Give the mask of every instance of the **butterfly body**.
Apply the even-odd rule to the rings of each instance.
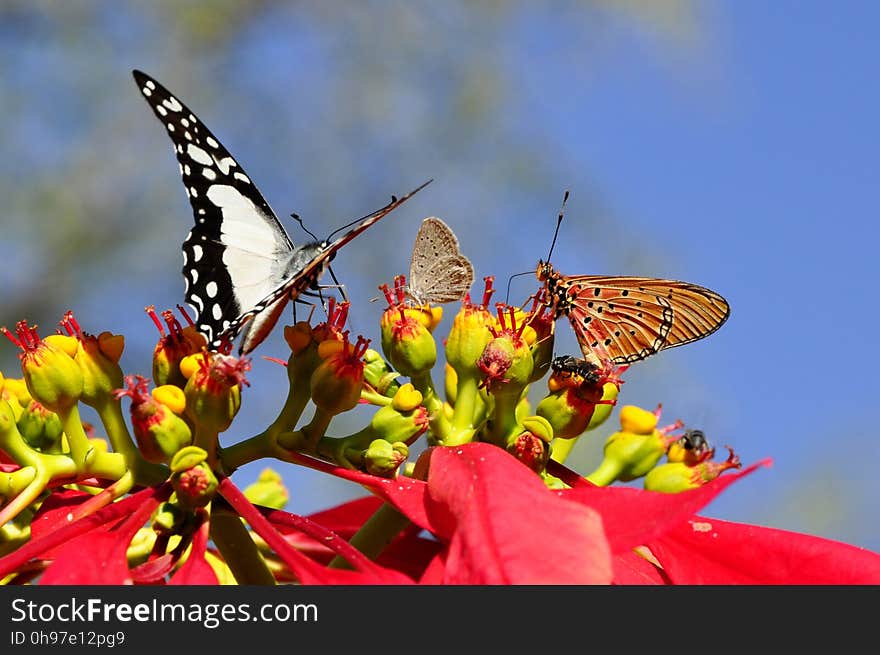
[[[132,71],[138,87],[171,139],[189,201],[193,211],[194,226],[182,244],[184,260],[185,299],[196,311],[196,327],[207,339],[211,348],[216,350],[245,330],[238,352],[245,354],[257,347],[271,331],[288,301],[317,286],[319,278],[340,248],[424,187],[426,183],[365,217],[353,228],[335,240],[317,241],[297,246],[290,239],[274,212],[240,165],[204,124],[181,102],[158,82],[140,71]]]
[[[630,276],[604,276],[594,275],[564,276],[545,261],[538,264],[536,276],[544,286],[543,302],[553,312],[554,318],[568,317],[586,361],[598,365],[608,362],[621,365],[641,360],[662,350],[692,342],[705,337],[717,330],[729,317],[729,305],[722,296],[704,287],[682,281]]]

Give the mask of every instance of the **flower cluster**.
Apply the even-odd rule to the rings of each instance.
[[[413,303],[402,275],[383,290],[387,305],[379,319],[379,350],[346,328],[349,303],[329,300],[323,322],[302,321],[285,327],[287,390],[277,418],[260,433],[221,448],[219,435],[231,429],[248,387],[249,359],[209,350],[185,312],[146,310],[159,332],[149,376],[121,371],[122,335],[86,333],[70,312],[62,317],[58,333],[43,337],[25,321],[4,333],[21,352],[21,376],[0,376],[0,576],[6,583],[81,584],[270,584],[289,581],[303,584],[760,583],[856,583],[880,581],[880,555],[828,540],[700,517],[697,513],[727,486],[767,462],[723,475],[742,466],[732,449],[723,461],[701,431],[677,421],[660,428],[661,405],[650,411],[630,404],[618,407],[619,429],[605,435],[604,460],[585,476],[564,466],[574,442],[600,431],[616,408],[626,368],[554,355],[555,320],[538,293],[522,307],[493,302],[493,278],[487,277],[477,303],[465,295],[442,339],[443,307]],[[305,466],[360,484],[370,496],[308,517],[286,512],[288,494],[279,475],[268,467],[251,486],[241,491],[229,477],[242,465],[261,459]],[[367,424],[350,435],[332,435],[333,418],[360,405],[374,408]],[[89,426],[79,414],[82,404],[95,410],[101,426]],[[547,388],[534,405],[529,390],[540,382]],[[422,437],[427,448],[412,462],[411,449]]]

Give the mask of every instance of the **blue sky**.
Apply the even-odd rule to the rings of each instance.
[[[880,550],[880,536],[872,520],[880,509],[880,483],[874,471],[880,452],[873,422],[878,394],[875,322],[878,109],[877,77],[880,46],[871,32],[880,15],[874,3],[726,2],[702,8],[696,30],[675,39],[599,13],[602,30],[588,29],[562,11],[525,10],[475,44],[466,37],[473,26],[430,10],[424,59],[387,32],[375,39],[367,61],[381,85],[373,96],[339,56],[347,34],[281,11],[256,19],[225,50],[201,52],[161,22],[128,12],[98,28],[113,35],[114,58],[102,58],[91,78],[64,61],[38,24],[23,32],[0,31],[6,90],[41,100],[36,114],[16,116],[24,129],[4,142],[10,162],[57,162],[57,152],[75,142],[80,122],[123,120],[131,146],[89,169],[97,192],[113,194],[112,175],[127,175],[124,210],[104,218],[123,221],[128,212],[157,221],[145,244],[134,238],[107,255],[103,277],[70,277],[70,306],[82,317],[113,307],[100,328],[126,331],[130,372],[141,369],[154,335],[141,313],[144,305],[171,306],[182,299],[179,247],[191,220],[169,144],[130,80],[130,68],[142,68],[168,84],[224,141],[281,216],[297,210],[315,232],[329,231],[432,176],[435,184],[347,247],[333,267],[362,303],[352,314],[356,329],[376,337],[380,303],[369,303],[376,286],[407,267],[409,245],[423,216],[438,215],[454,228],[480,276],[493,273],[499,280],[532,267],[545,255],[563,189],[572,193],[553,263],[567,274],[596,273],[678,278],[722,292],[733,308],[730,320],[709,339],[660,353],[626,373],[620,402],[665,407],[664,417],[702,428],[716,445],[731,444],[747,464],[771,456],[775,464],[730,488],[706,510],[707,515],[810,532]],[[282,404],[276,392],[284,373],[258,358],[231,441],[259,431]],[[362,493],[358,488],[285,466],[294,511],[307,512]],[[509,94],[501,107],[476,128],[455,122],[450,98],[469,82],[476,88],[462,97],[481,102],[480,67]],[[587,473],[617,415],[577,446],[571,464]],[[577,352],[570,328],[559,323],[559,352]],[[329,118],[334,101],[358,97],[342,121]],[[280,125],[291,123],[295,135],[317,133],[332,140],[279,137]],[[276,333],[257,354],[283,356],[283,344]],[[10,221],[45,221],[47,231],[58,217],[6,214]],[[263,467],[257,462],[235,474],[245,484]],[[5,252],[30,252],[34,242],[14,242]],[[91,89],[73,104],[65,87]],[[7,284],[24,285],[21,270],[6,275]],[[468,48],[462,62],[440,51]],[[2,354],[6,371],[15,357],[8,347]],[[199,90],[187,91],[187,80],[199,80]],[[521,281],[524,297],[535,283]]]

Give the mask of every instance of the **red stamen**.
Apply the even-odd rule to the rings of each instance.
[[[288,362],[282,359],[270,356],[262,356],[263,359],[286,367],[288,366]]]
[[[24,344],[18,339],[4,326],[0,330],[16,347],[26,351]]]
[[[124,379],[126,387],[114,390],[113,395],[117,400],[127,396],[136,402],[143,402],[148,394],[149,382],[143,375],[127,375]]]
[[[494,276],[488,276],[484,277],[485,287],[482,302],[482,307],[487,308],[491,297],[495,290],[492,286],[494,280]]]
[[[150,305],[145,307],[145,311],[152,320],[156,326],[161,336],[165,336],[165,331],[164,327],[160,321],[155,309],[155,305]]]
[[[388,304],[389,309],[395,305],[391,290],[387,284],[381,284],[378,288],[384,295]]]
[[[406,289],[407,287],[405,275],[397,275],[394,279],[394,288],[396,299],[398,304],[404,303],[406,298]]]
[[[507,329],[504,313],[505,304],[501,302],[496,302],[496,310],[498,318],[498,321],[501,327],[502,332],[506,331]]]
[[[328,317],[328,327],[332,322],[334,316],[335,308],[336,304],[335,297],[331,296],[328,301],[327,313]]]
[[[173,314],[172,310],[166,310],[162,312],[162,317],[165,321],[169,331],[170,336],[178,340],[182,338],[182,327]]]
[[[195,323],[189,315],[189,314],[183,306],[177,303],[176,307],[187,323],[191,327],[195,327]]]
[[[685,424],[681,419],[677,419],[674,423],[658,429],[660,433],[665,436],[676,430],[683,428]]]
[[[354,348],[354,355],[357,359],[361,359],[370,345],[371,341],[372,340],[364,338],[362,335],[359,335],[356,344]]]
[[[350,302],[344,301],[338,304],[337,323],[338,329],[342,329],[346,323],[350,306]]]
[[[71,310],[68,310],[65,314],[60,324],[63,328],[67,330],[69,336],[76,336],[79,340],[83,340],[83,333]]]

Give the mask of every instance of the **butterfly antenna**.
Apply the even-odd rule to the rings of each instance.
[[[525,275],[530,275],[534,274],[534,271],[526,271],[515,274],[511,275],[509,279],[508,278],[507,289],[505,299],[505,304],[508,304],[510,295],[511,282],[515,277],[519,277]]]
[[[291,218],[298,222],[305,233],[312,237],[315,241],[319,241],[318,237],[309,230],[305,225],[303,219],[299,215],[295,213],[290,213]]]
[[[389,211],[395,205],[401,204],[433,182],[433,177],[418,187],[398,199],[397,195],[392,195],[389,203],[382,208],[376,211],[361,217],[339,228],[333,232],[327,237],[327,242],[331,241],[333,236],[340,232],[358,224],[371,217],[387,209]]]
[[[565,190],[563,200],[558,214],[557,223],[555,230],[554,235],[548,255],[545,261],[549,262],[551,259],[552,253],[556,243],[559,231],[564,215],[564,209],[570,194],[569,190]]]
[[[331,241],[334,235],[360,223],[372,215],[372,213],[355,220],[341,227],[334,231],[327,237],[326,241]],[[398,202],[398,198],[394,195],[392,195],[391,200],[389,204],[392,205]]]

